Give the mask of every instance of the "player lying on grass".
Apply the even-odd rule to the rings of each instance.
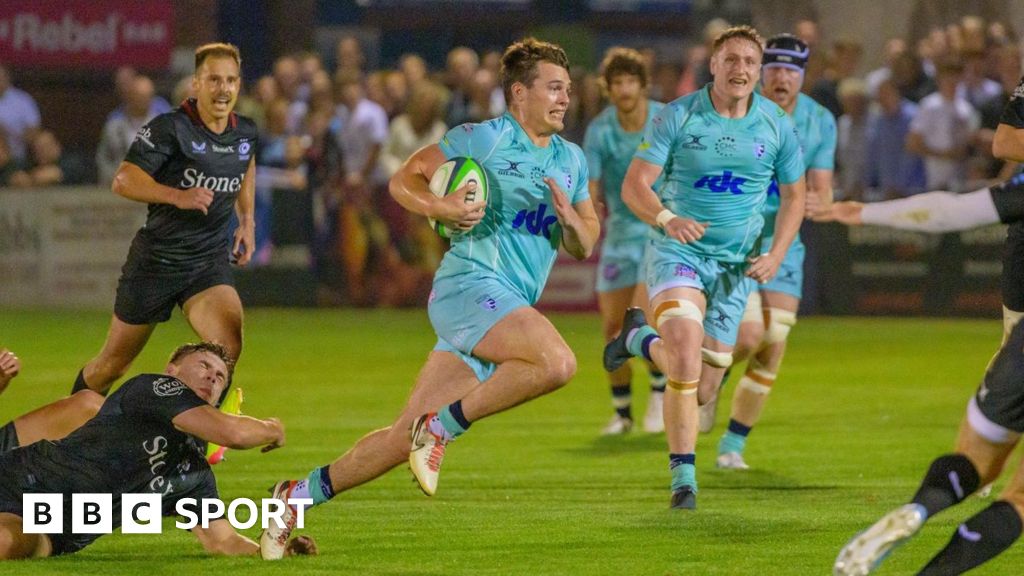
[[[275,418],[263,420],[226,414],[212,406],[226,386],[229,357],[223,347],[205,342],[180,346],[172,355],[164,374],[141,374],[127,381],[103,403],[97,415],[59,441],[44,440],[0,453],[0,559],[54,556],[76,552],[96,540],[100,534],[71,534],[71,494],[94,493],[113,493],[113,528],[120,527],[122,493],[161,493],[163,515],[172,515],[179,499],[218,498],[214,476],[199,447],[204,440],[243,450],[264,445],[263,452],[285,445],[284,426]],[[26,534],[23,530],[23,496],[28,493],[59,493],[65,495],[63,534]],[[257,555],[259,544],[235,531],[225,518],[211,521],[208,528],[194,527],[193,532],[207,551],[227,555]],[[315,543],[306,539],[288,543],[288,553],[316,553]]]
[[[955,452],[940,457],[933,461],[911,502],[888,513],[868,529],[854,537],[840,552],[834,567],[835,575],[868,575],[892,549],[916,534],[927,520],[940,512],[961,502],[981,487],[997,479],[1024,431],[1024,325],[1018,324],[990,366],[975,394],[970,400],[958,435]],[[929,576],[961,574],[996,556],[1013,544],[1021,535],[1024,512],[1024,463],[1022,463],[997,501],[959,525],[948,545],[928,563],[919,574]]]

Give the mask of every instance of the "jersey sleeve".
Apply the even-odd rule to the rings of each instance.
[[[678,131],[678,123],[675,106],[664,106],[651,120],[645,128],[643,137],[634,158],[638,158],[657,165],[664,166],[668,159]]]
[[[589,178],[595,180],[600,180],[602,173],[602,154],[600,148],[600,128],[598,122],[591,122],[587,128],[585,133],[583,149],[589,174]]]
[[[783,115],[779,120],[779,134],[780,138],[779,153],[775,159],[775,174],[780,184],[791,184],[797,181],[804,175],[805,169],[796,129],[788,115]]]
[[[493,121],[478,124],[468,123],[457,126],[449,130],[441,140],[439,144],[442,151],[448,159],[459,157],[470,157],[480,162],[485,162],[495,148],[500,137],[500,133],[496,130]]]
[[[160,169],[178,149],[178,142],[174,127],[173,113],[168,113],[155,118],[139,130],[125,158],[126,161],[136,165],[152,176],[156,174]]]
[[[573,177],[573,181],[569,183],[571,188],[566,191],[571,203],[575,204],[590,198],[589,187],[588,182],[590,178],[589,174],[588,163],[583,152],[576,144],[568,143],[569,150],[574,160],[575,164],[574,168],[576,173]]]
[[[1024,77],[1022,77],[1020,82],[1012,94],[1004,108],[1000,118],[999,123],[1008,125],[1016,129],[1024,129]]]
[[[837,129],[834,117],[825,108],[818,111],[820,123],[818,127],[820,138],[817,147],[808,158],[808,162],[807,169],[828,170],[834,170],[835,160],[835,154],[837,142]]]
[[[131,385],[122,402],[122,408],[125,414],[139,416],[169,422],[179,414],[196,407],[208,405],[181,381],[171,376],[163,375],[147,374],[138,376],[127,382],[125,386]]]

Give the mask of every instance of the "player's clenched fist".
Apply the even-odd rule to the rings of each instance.
[[[704,235],[706,228],[711,224],[706,222],[702,223],[691,219],[677,216],[666,223],[664,230],[666,235],[683,243],[688,243],[697,241]]]
[[[473,182],[469,182],[443,198],[437,203],[437,213],[433,218],[451,229],[463,232],[469,231],[481,221],[485,214],[486,202],[482,201],[467,203],[466,198],[468,193],[475,191],[477,184]]]
[[[200,187],[196,187],[180,191],[176,198],[175,205],[178,208],[184,210],[199,210],[205,215],[213,201],[214,197],[214,193],[209,189]]]
[[[20,361],[14,353],[5,348],[0,350],[0,393],[4,390],[11,379],[18,375],[21,366]]]

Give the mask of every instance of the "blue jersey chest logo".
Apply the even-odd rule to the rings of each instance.
[[[780,190],[777,179],[772,179],[767,191],[767,195],[770,197],[774,196],[775,197],[780,197]]]
[[[537,236],[542,235],[547,239],[551,239],[551,226],[557,222],[557,216],[547,214],[548,205],[542,202],[536,209],[532,210],[523,209],[518,212],[513,220],[512,225],[513,229],[519,230],[525,227],[525,231],[532,235]]]
[[[699,189],[707,189],[715,193],[728,192],[735,195],[740,195],[744,193],[740,186],[747,181],[747,178],[735,176],[731,171],[727,170],[719,175],[706,175],[702,177],[694,184],[694,188]]]

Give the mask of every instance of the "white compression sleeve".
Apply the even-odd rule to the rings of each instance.
[[[930,192],[896,200],[864,204],[861,216],[863,224],[883,226],[906,230],[930,233],[956,232],[1001,222],[988,187],[967,193],[958,194],[942,191]]]

